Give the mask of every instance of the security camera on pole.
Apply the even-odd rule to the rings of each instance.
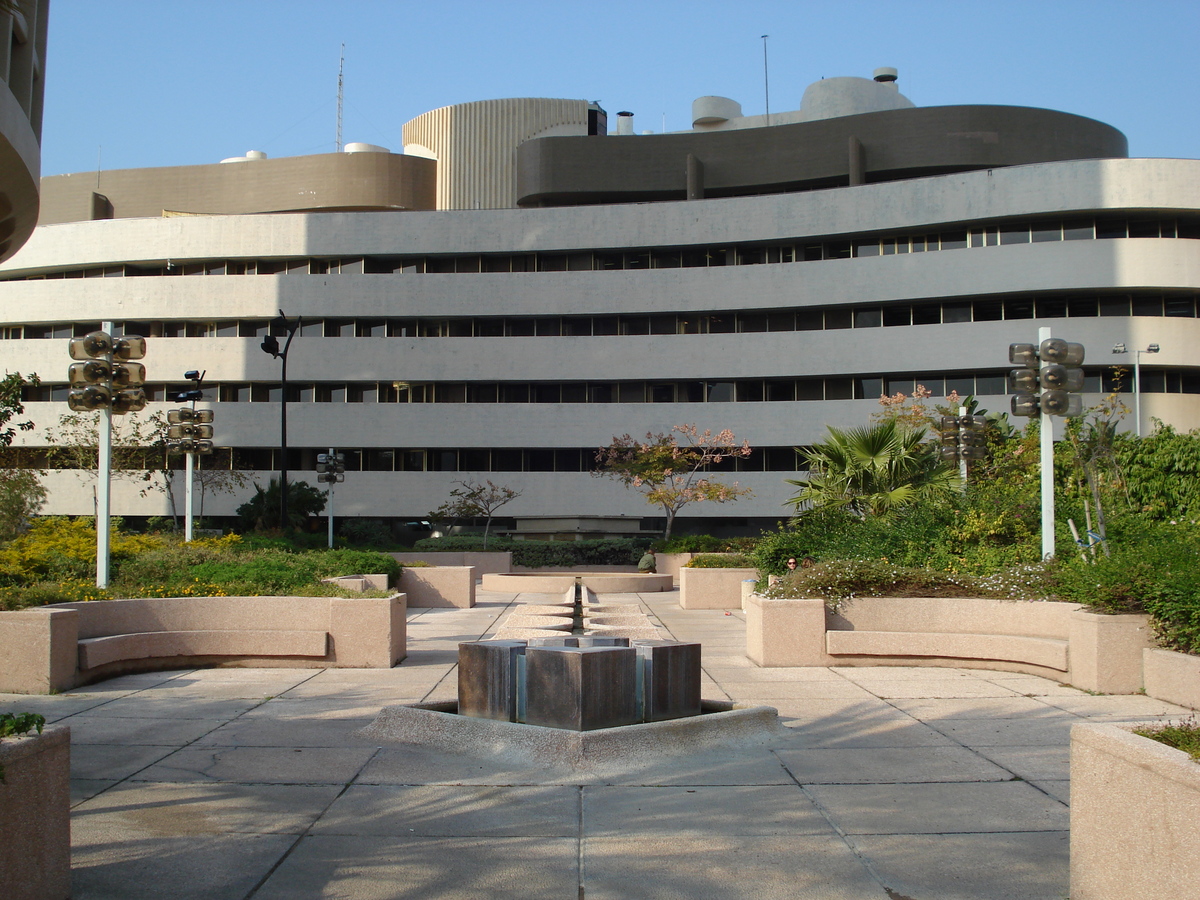
[[[335,452],[334,448],[330,448],[328,454],[318,454],[316,463],[317,479],[319,483],[330,483],[327,511],[328,531],[328,548],[333,549],[334,516],[333,509],[333,484],[345,482],[345,454]]]
[[[1043,559],[1055,555],[1052,416],[1077,417],[1083,414],[1082,399],[1079,395],[1084,385],[1084,375],[1081,367],[1085,353],[1083,345],[1051,337],[1051,328],[1039,328],[1039,344],[1010,344],[1009,351],[1010,362],[1024,367],[1010,371],[1011,386],[1015,393],[1010,402],[1013,415],[1031,417],[1040,416],[1041,522]]]
[[[146,373],[143,365],[132,361],[145,357],[146,338],[134,335],[112,338],[113,323],[104,321],[102,330],[69,340],[69,352],[72,359],[79,360],[69,366],[68,407],[75,411],[99,411],[97,508],[96,513],[97,545],[97,587],[107,588],[109,577],[110,537],[109,531],[111,463],[112,415],[138,411],[146,406],[146,397],[143,388]]]
[[[169,399],[178,402],[191,402],[192,406],[169,410],[168,415],[167,447],[169,453],[186,453],[185,522],[185,542],[191,542],[193,538],[193,512],[194,458],[196,454],[207,455],[213,453],[213,411],[209,409],[199,410],[195,408],[196,401],[203,399],[202,383],[205,373],[193,370],[185,373],[185,378],[193,382],[193,388],[169,394]]]

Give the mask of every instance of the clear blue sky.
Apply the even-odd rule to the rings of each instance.
[[[334,151],[338,57],[345,42],[344,139],[400,148],[402,123],[428,110],[463,101],[534,95],[599,100],[610,114],[631,109],[639,131],[689,128],[691,100],[708,93],[733,97],[749,116],[764,112],[763,34],[767,34],[771,110],[797,109],[804,86],[823,77],[870,74],[879,65],[899,68],[901,90],[918,105],[1005,104],[1051,108],[1100,119],[1126,132],[1133,156],[1200,157],[1200,80],[1198,76],[1199,0],[754,0],[736,2],[509,0],[52,0],[43,139],[43,175],[133,167],[199,164],[260,149],[275,157]]]

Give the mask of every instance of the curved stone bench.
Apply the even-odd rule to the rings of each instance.
[[[0,612],[0,691],[35,693],[62,690],[127,672],[204,665],[389,668],[406,656],[406,595],[396,594],[390,597],[251,597],[149,598],[57,604],[30,610]]]
[[[970,667],[1026,672],[1103,693],[1133,693],[1143,688],[1143,650],[1152,645],[1152,631],[1145,615],[1103,615],[1074,604],[967,598],[857,598],[832,613],[819,598],[772,599],[753,594],[746,601],[747,655],[753,663],[764,667],[886,665]]]

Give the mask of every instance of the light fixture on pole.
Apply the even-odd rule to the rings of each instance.
[[[191,542],[193,538],[193,528],[194,458],[197,453],[207,455],[213,453],[213,410],[196,410],[195,401],[203,399],[202,384],[204,373],[193,370],[186,372],[184,377],[194,383],[194,388],[168,395],[169,399],[178,402],[191,402],[192,406],[168,411],[167,448],[170,453],[186,453],[185,522],[185,542]]]
[[[134,335],[112,338],[113,323],[103,322],[102,330],[69,340],[70,357],[78,362],[70,364],[68,373],[69,387],[67,399],[69,409],[82,412],[99,411],[96,521],[97,539],[97,587],[108,587],[110,551],[111,467],[112,415],[138,411],[146,406],[146,396],[142,388],[146,374],[144,365],[131,361],[144,358],[146,351],[146,338]]]
[[[1135,432],[1137,437],[1141,437],[1142,433],[1140,406],[1140,356],[1144,353],[1160,353],[1160,345],[1152,342],[1145,350],[1135,350],[1134,374]],[[1112,353],[1117,354],[1124,354],[1129,352],[1124,342],[1114,344]]]
[[[1073,417],[1083,415],[1082,400],[1079,394],[1085,384],[1082,366],[1085,353],[1083,345],[1051,337],[1051,328],[1039,328],[1039,344],[1009,344],[1009,362],[1023,367],[1011,371],[1009,378],[1014,395],[1011,399],[1011,411],[1015,416],[1040,417],[1041,524],[1043,559],[1055,555],[1052,416]]]
[[[278,317],[272,321],[270,332],[265,336],[260,346],[263,351],[282,361],[281,372],[281,423],[280,528],[288,531],[287,476],[288,472],[287,459],[288,450],[287,437],[287,357],[293,338],[303,323],[299,316],[295,321],[287,319],[281,308]],[[276,333],[286,334],[287,338],[281,351]]]

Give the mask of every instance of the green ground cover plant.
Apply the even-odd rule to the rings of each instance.
[[[297,550],[291,543],[261,539],[244,540],[238,534],[185,542],[176,534],[135,535],[113,527],[110,585],[107,591],[95,587],[95,535],[92,520],[49,517],[35,521],[30,530],[0,549],[0,609],[19,609],[51,603],[88,601],[127,597],[275,595],[341,595],[346,591],[321,582],[321,578],[358,574],[386,574],[394,584],[402,568],[390,555],[368,550],[337,549]]]
[[[1193,760],[1200,762],[1200,726],[1194,715],[1178,723],[1170,723],[1133,728],[1133,733],[1155,740],[1189,754]]]
[[[42,733],[45,723],[44,716],[34,713],[1,713],[0,718],[0,740],[8,737],[23,736],[34,730],[38,734]],[[5,768],[0,764],[0,783],[5,783]]]

